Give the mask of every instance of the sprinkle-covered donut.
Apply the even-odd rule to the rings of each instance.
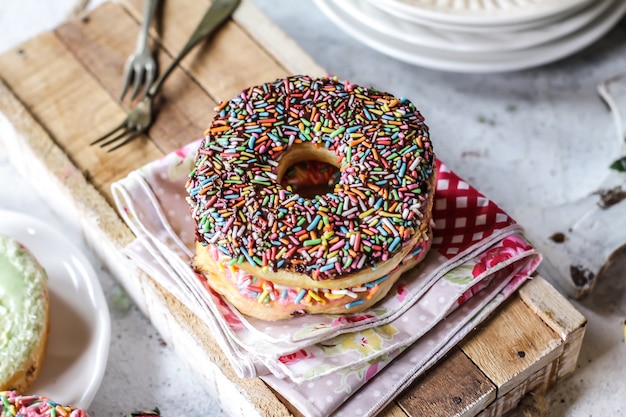
[[[90,417],[86,410],[69,405],[62,405],[45,396],[29,395],[21,395],[15,390],[9,391],[0,391],[0,417]],[[159,417],[161,412],[157,409],[146,411],[138,411],[129,413],[124,417]]]
[[[0,417],[53,417],[57,416],[76,417],[89,417],[85,410],[59,404],[46,397],[31,395],[21,395],[16,391],[0,391]]]
[[[359,287],[389,274],[417,247],[428,248],[430,215],[434,188],[434,156],[424,119],[409,100],[331,78],[316,79],[306,76],[294,76],[246,89],[232,99],[221,103],[196,155],[196,163],[187,184],[188,198],[196,225],[197,254],[195,265],[203,271],[201,259],[207,260],[209,250],[214,249],[219,262],[276,285],[296,289],[340,289]],[[328,192],[306,197],[281,183],[287,169],[303,161],[320,161],[338,168],[337,180]]]

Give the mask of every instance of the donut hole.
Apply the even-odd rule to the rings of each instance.
[[[332,192],[340,169],[323,161],[311,160],[306,161],[301,161],[287,168],[284,176],[281,181],[281,185],[284,187],[290,186],[293,191],[306,198],[314,198],[318,195],[321,195]]]
[[[292,148],[281,160],[278,167],[278,182],[285,188],[289,187],[292,191],[297,193],[303,197],[311,199],[319,195],[323,195],[327,193],[332,193],[340,175],[340,170],[338,166],[334,164],[336,158],[333,153],[323,149],[317,149],[307,144],[302,144]]]

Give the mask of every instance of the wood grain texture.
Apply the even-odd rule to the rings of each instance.
[[[243,49],[237,48],[243,53],[253,51],[252,58],[260,56],[256,52],[263,50],[262,59],[265,65],[269,67],[264,57],[268,57],[289,74],[306,74],[318,76],[326,75],[326,71],[318,65],[284,32],[271,21],[249,0],[242,0],[231,19],[256,43],[256,48],[248,46]],[[172,39],[171,43],[163,42],[168,50],[177,50],[181,48],[192,25],[187,17],[195,12],[198,17],[211,1],[203,0],[191,5],[183,4],[181,9],[175,9],[168,4],[163,5],[162,15],[167,15],[172,24],[167,27],[165,22],[155,29],[160,39]],[[137,20],[141,20],[141,0],[122,0],[129,11]],[[184,32],[176,25],[182,25]],[[171,31],[171,36],[167,31]]]
[[[550,375],[554,375],[557,361],[553,361],[529,377],[523,380],[523,382],[516,386],[505,394],[499,397],[484,410],[479,417],[499,417],[509,412],[517,414],[513,411],[523,398],[529,395],[540,397],[544,394],[549,385]],[[531,417],[541,417],[545,415],[545,410],[537,410]],[[528,411],[524,414],[528,417]]]
[[[87,72],[53,33],[45,33],[0,56],[0,73],[15,95],[21,99],[27,109],[45,128],[57,144],[65,150],[75,164],[103,194],[107,194],[110,183],[126,175],[138,164],[142,165],[163,155],[152,143],[139,140],[134,142],[122,153],[118,153],[114,159],[97,148],[89,147],[88,143],[118,125],[125,116],[125,112],[115,100],[101,88],[97,79]]]
[[[521,289],[519,293],[521,300],[554,331],[564,340],[563,352],[559,359],[556,372],[556,379],[552,382],[555,384],[570,374],[575,370],[586,328],[587,319],[553,287],[544,280],[540,278],[531,281]]]
[[[538,370],[547,366],[563,352],[563,340],[552,330],[520,299],[516,297],[506,302],[498,311],[498,320],[490,320],[478,328],[475,336],[460,344],[462,350],[485,374],[498,388],[498,397],[502,396],[523,382]]]
[[[274,57],[291,74],[307,74],[320,77],[327,75],[327,72],[322,68],[307,54],[295,43],[295,41],[279,28],[252,3],[248,0],[243,0],[233,16],[234,21],[238,23],[250,36],[254,40],[264,47],[267,52]]]
[[[539,316],[544,322],[564,340],[568,340],[572,335],[575,332],[586,325],[586,318],[554,288],[542,278],[530,280],[519,292],[521,298],[535,314]]]
[[[215,101],[221,101],[230,98],[247,86],[256,85],[289,75],[290,71],[280,62],[259,45],[258,40],[251,37],[235,20],[231,20],[209,41],[202,44],[187,56],[181,66],[191,74]],[[163,2],[163,15],[168,17],[163,22],[159,41],[171,56],[182,48],[202,15],[210,4],[210,0],[197,0],[192,2]],[[125,0],[128,10],[138,21],[141,17],[141,0]],[[252,7],[244,1],[242,7]]]
[[[413,417],[407,414],[406,414],[402,408],[398,406],[396,402],[392,402],[379,413],[377,417]]]
[[[237,416],[301,416],[300,412],[280,399],[260,379],[238,379],[216,343],[193,314],[124,257],[121,251],[134,237],[117,215],[111,203],[109,183],[198,137],[212,118],[214,104],[249,86],[294,73],[324,74],[321,68],[246,0],[213,40],[191,53],[165,84],[158,105],[159,117],[147,136],[124,148],[120,153],[109,154],[85,145],[120,122],[132,103],[118,103],[122,66],[133,47],[140,20],[140,0],[124,0],[120,3],[107,3],[82,18],[75,19],[0,56],[0,137],[12,161],[40,192],[55,195],[50,204],[65,218],[78,221],[88,242],[169,344],[185,359],[230,414]],[[421,415],[472,416],[481,413],[488,417],[509,411],[529,390],[546,389],[574,370],[584,331],[584,319],[550,286],[538,276],[447,358],[407,389],[401,397],[383,410],[378,417],[415,417]],[[165,3],[163,26],[152,35],[159,35],[157,56],[162,69],[181,47],[210,0],[180,0]]]
[[[127,34],[136,32],[138,23],[132,16],[119,6],[112,4],[105,4],[90,14],[89,19],[71,21],[59,27],[55,32],[60,40],[95,78],[99,80],[102,88],[115,100],[120,95],[123,66],[126,59],[132,51],[132,42],[129,46]],[[200,137],[214,115],[215,102],[197,82],[182,68],[177,68],[169,77],[156,100],[154,109],[155,121],[149,131],[150,140],[164,153],[168,153]],[[157,56],[159,67],[163,69],[171,63],[172,59],[169,54],[162,49],[158,49]],[[127,111],[136,104],[125,102],[122,104]],[[115,27],[111,28],[109,22],[114,22]],[[158,116],[167,113],[167,118]]]
[[[444,417],[451,416],[468,417],[475,416],[478,411],[483,409],[496,399],[496,388],[474,363],[459,349],[455,348],[438,366],[428,372],[425,376],[414,383],[410,388],[400,395],[396,401],[408,416],[437,416]]]
[[[15,166],[24,177],[31,180],[32,186],[43,195],[54,195],[59,198],[49,198],[50,205],[67,220],[78,219],[85,223],[90,222],[96,223],[99,229],[107,231],[106,244],[112,244],[116,251],[130,243],[135,238],[127,227],[123,227],[119,217],[99,191],[74,164],[65,152],[57,144],[48,132],[0,78],[0,138],[6,146],[6,151]]]

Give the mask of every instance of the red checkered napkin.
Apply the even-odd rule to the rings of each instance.
[[[477,190],[458,176],[439,160],[437,160],[437,179],[435,199],[433,210],[434,230],[433,247],[449,259],[455,257],[488,238],[495,232],[515,224],[514,220],[492,201],[488,199]]]

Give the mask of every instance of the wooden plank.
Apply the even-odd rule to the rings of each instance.
[[[230,98],[247,86],[256,85],[289,75],[289,71],[263,48],[259,47],[259,43],[236,23],[231,20],[209,41],[197,48],[183,61],[182,65],[217,102]],[[204,14],[210,2],[209,0],[198,0],[191,2],[163,2],[163,15],[168,17],[163,22],[159,40],[166,50],[173,55],[182,49],[200,17]],[[133,14],[137,20],[141,19],[142,0],[125,0],[129,13]]]
[[[576,366],[586,328],[587,319],[553,287],[540,277],[536,277],[525,285],[519,292],[520,297],[533,312],[539,317],[555,332],[564,340],[563,353],[560,358],[557,368],[557,377],[554,384],[574,372]]]
[[[555,360],[529,377],[525,379],[518,385],[489,405],[480,415],[480,417],[499,417],[516,408],[522,399],[529,394],[540,398],[548,388],[550,380],[554,379],[553,376],[556,372],[558,360]],[[523,414],[529,417],[541,417],[545,413],[534,413],[532,414]]]
[[[473,337],[459,344],[462,350],[485,374],[498,388],[498,397],[502,396],[521,383],[542,368],[546,367],[563,352],[563,340],[552,330],[518,297],[514,297],[506,302],[498,311],[498,320],[490,320],[478,328]]]
[[[84,70],[59,40],[51,33],[45,33],[0,56],[0,72],[14,94],[20,97],[26,107],[51,135],[60,147],[68,153],[81,171],[89,178],[98,189],[107,194],[110,183],[128,174],[134,167],[143,165],[163,154],[152,144],[140,140],[130,144],[123,152],[119,153],[113,158],[97,149],[87,146],[89,142],[113,128],[125,117],[125,112],[100,86],[97,80]]]
[[[326,75],[327,71],[322,68],[307,54],[283,31],[279,28],[266,16],[249,0],[243,0],[233,16],[234,21],[239,25],[271,55],[291,74],[307,74],[320,77]]]
[[[402,408],[398,406],[395,402],[392,402],[385,408],[379,413],[377,417],[412,417],[408,415],[402,409]]]
[[[128,33],[134,33],[138,27],[138,23],[118,5],[108,3],[91,13],[88,20],[73,20],[61,26],[55,31],[60,40],[99,82],[112,99],[117,100],[121,89],[121,83],[124,62],[132,51],[133,44],[128,42]],[[170,152],[200,137],[213,116],[216,103],[184,70],[176,69],[164,85],[161,94],[157,98],[155,108],[155,121],[148,133],[150,138],[163,153]],[[165,68],[173,59],[161,49],[157,55],[160,68]],[[125,101],[122,105],[129,111],[136,104]]]
[[[467,417],[472,417],[496,399],[496,388],[474,363],[456,347],[439,365],[431,370],[400,395],[396,401],[408,416],[417,416],[421,415],[446,417],[450,416]]]
[[[529,281],[519,292],[521,298],[532,310],[537,315],[554,331],[564,340],[569,340],[575,332],[586,325],[586,318],[553,287],[540,277],[538,277]]]

